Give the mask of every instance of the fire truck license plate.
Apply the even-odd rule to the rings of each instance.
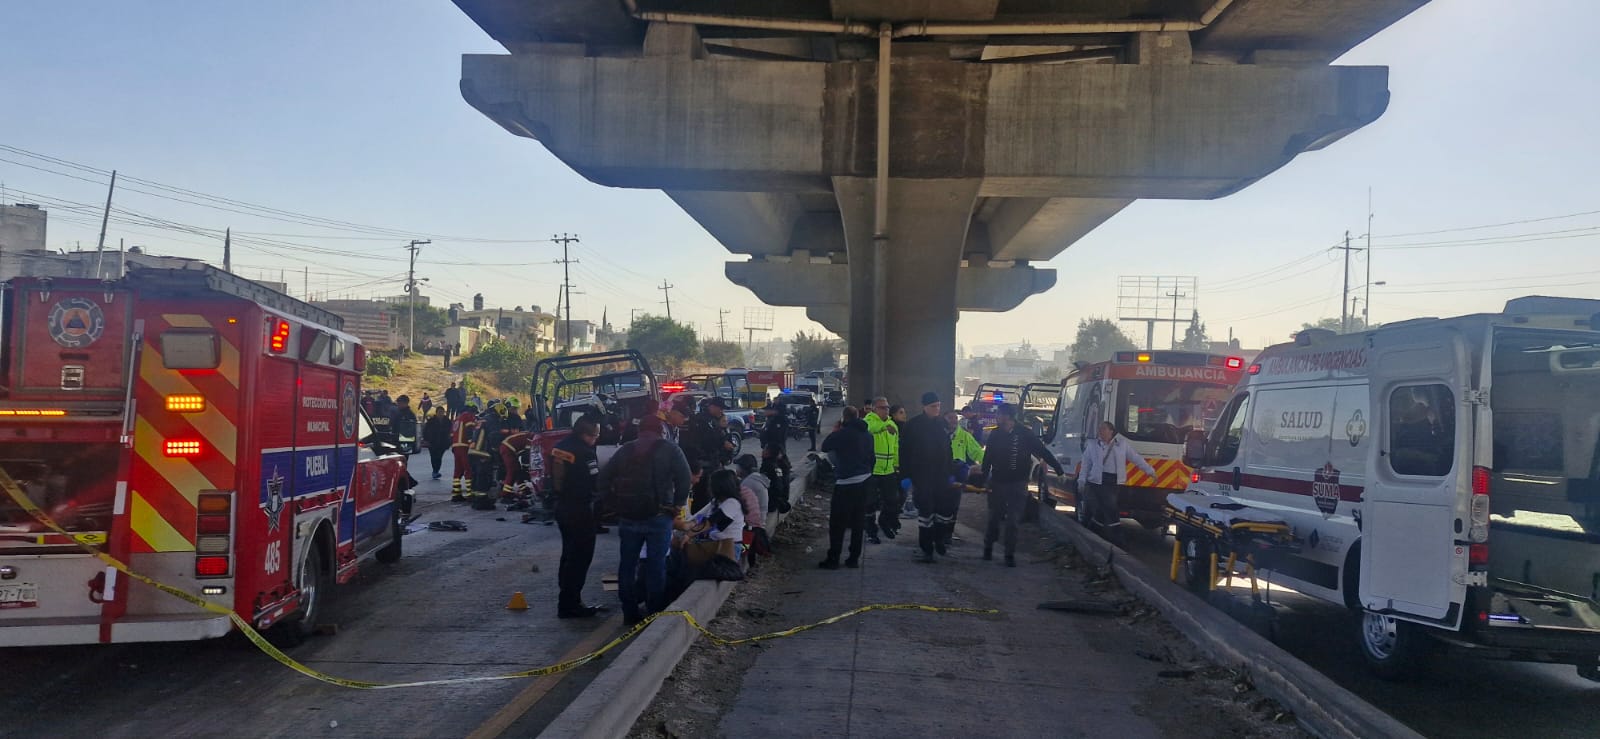
[[[17,584],[0,584],[0,609],[38,607],[38,591],[36,585],[29,583],[21,583]]]

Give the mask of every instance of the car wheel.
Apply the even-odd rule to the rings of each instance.
[[[1424,627],[1383,614],[1364,610],[1358,622],[1360,644],[1363,656],[1370,670],[1381,679],[1398,681],[1413,679],[1424,669],[1431,645],[1424,631]]]

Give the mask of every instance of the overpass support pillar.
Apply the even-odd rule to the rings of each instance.
[[[851,395],[882,395],[915,409],[923,392],[932,390],[948,403],[954,387],[958,272],[980,183],[979,179],[891,179],[888,189],[888,237],[881,250],[874,243],[874,178],[835,177],[832,182],[842,216],[849,264],[850,314],[848,335],[851,377],[858,385]],[[874,311],[883,312],[883,335],[875,334]]]

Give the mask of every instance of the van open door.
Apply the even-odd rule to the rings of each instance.
[[[1360,602],[1371,612],[1456,630],[1459,626],[1466,598],[1466,545],[1457,543],[1458,498],[1470,491],[1472,439],[1470,357],[1464,337],[1456,330],[1434,326],[1378,335],[1369,349],[1374,439],[1360,514],[1362,533],[1359,590]]]

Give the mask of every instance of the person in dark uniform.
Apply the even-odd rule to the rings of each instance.
[[[912,482],[913,494],[918,511],[920,556],[918,561],[930,563],[934,561],[934,553],[946,554],[947,532],[953,530],[958,491],[949,484],[951,445],[941,413],[942,404],[937,394],[930,391],[922,395],[923,412],[907,422],[901,433],[901,466]]]
[[[760,435],[762,454],[760,472],[771,481],[768,512],[787,513],[790,509],[788,494],[792,467],[786,453],[788,430],[787,419],[782,405],[770,404],[764,409],[768,417]]]
[[[725,451],[732,450],[722,423],[726,403],[721,397],[712,397],[705,401],[703,409],[691,417],[681,432],[679,445],[690,463],[707,472],[694,487],[690,510],[698,510],[710,501],[708,482],[711,472],[721,468],[720,460]]]
[[[445,453],[451,450],[452,442],[452,426],[446,407],[441,405],[434,407],[433,414],[428,417],[422,432],[423,439],[428,448],[432,469],[432,480],[439,480],[442,476],[441,469]]]
[[[594,447],[598,440],[598,426],[586,416],[575,423],[572,433],[556,445],[552,453],[552,477],[556,501],[556,517],[562,541],[562,549],[558,573],[558,618],[591,618],[604,612],[606,607],[585,604],[582,599],[582,590],[594,555],[597,527],[597,519],[594,509],[600,468]]]

